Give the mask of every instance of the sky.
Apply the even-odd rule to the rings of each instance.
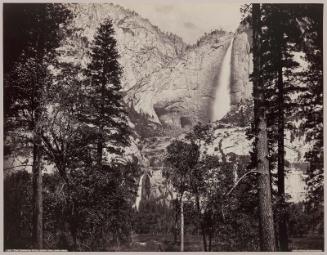
[[[240,4],[235,2],[227,3],[222,3],[216,0],[173,0],[110,0],[114,3],[135,11],[145,18],[149,19],[152,24],[158,26],[162,31],[171,32],[181,37],[186,43],[193,44],[206,32],[209,32],[215,29],[221,28],[229,32],[229,31],[234,32],[239,24],[241,15],[240,12]]]

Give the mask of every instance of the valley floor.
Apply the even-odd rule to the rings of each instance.
[[[151,251],[156,252],[165,251],[167,252],[180,251],[180,244],[178,239],[175,243],[172,235],[168,236],[166,235],[138,234],[134,234],[130,245],[113,249],[116,251],[132,252]],[[325,248],[323,246],[324,242],[323,237],[314,236],[312,237],[304,237],[290,238],[289,247],[291,251],[321,251]],[[203,251],[203,247],[201,237],[202,236],[190,235],[185,236],[184,251]],[[219,245],[213,245],[213,251],[220,251]]]

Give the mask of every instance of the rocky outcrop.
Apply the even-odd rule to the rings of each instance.
[[[250,29],[241,26],[238,30],[235,35],[232,51],[232,60],[231,91],[231,105],[237,105],[247,99],[251,98],[252,88],[252,83],[249,79],[249,75],[253,69],[252,60],[252,56],[250,52]]]

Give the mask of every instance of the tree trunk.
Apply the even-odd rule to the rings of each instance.
[[[180,217],[181,223],[181,234],[180,232],[181,238],[181,242],[180,249],[182,253],[184,250],[184,219],[183,204],[183,193],[181,196],[180,209],[180,213],[181,219]]]
[[[73,244],[72,245],[72,249],[75,251],[77,251],[77,232],[78,234],[77,229],[76,222],[70,222],[69,227],[70,232],[72,237]]]
[[[277,184],[278,188],[278,199],[279,203],[280,215],[278,222],[279,230],[279,247],[281,251],[288,251],[288,244],[287,221],[287,216],[285,202],[285,171],[284,167],[285,167],[284,157],[285,153],[284,146],[284,131],[285,127],[284,120],[284,95],[282,65],[282,54],[280,46],[279,49],[278,63],[279,61],[278,70],[278,78],[277,82],[278,92],[278,149],[278,180]],[[279,41],[281,44],[282,35],[279,35],[280,39]]]
[[[212,249],[212,233],[210,230],[209,237],[209,246],[208,251],[210,252]]]
[[[177,202],[176,204],[176,208],[174,205],[175,213],[175,218],[174,216],[175,221],[173,227],[174,240],[174,244],[177,244],[178,240],[178,217],[179,217],[177,208],[178,204]]]
[[[99,130],[98,140],[97,149],[97,164],[100,170],[102,169],[102,156],[103,148],[102,135],[102,131],[100,127]]]
[[[201,219],[201,211],[200,206],[199,197],[200,196],[196,195],[196,206],[198,214],[198,228],[201,228],[201,231],[203,243],[203,247],[204,251],[207,251],[207,244],[206,240],[205,229]]]
[[[276,248],[275,241],[274,227],[271,194],[271,187],[269,166],[269,162],[267,158],[268,154],[267,126],[265,112],[265,103],[263,91],[263,84],[261,74],[261,15],[260,4],[252,4],[253,36],[253,60],[254,64],[253,79],[253,86],[256,87],[254,98],[258,99],[257,116],[257,121],[256,138],[257,166],[257,170],[259,173],[258,179],[259,199],[259,211],[261,227],[260,231],[261,235],[260,236],[261,240],[260,245],[262,251],[275,251]]]
[[[42,183],[41,160],[41,140],[39,132],[40,132],[36,126],[34,133],[33,158],[32,172],[33,176],[33,232],[33,242],[36,249],[43,249],[43,206],[42,199],[43,201],[42,194]]]
[[[275,251],[275,241],[274,226],[272,206],[271,193],[271,185],[270,178],[269,163],[267,158],[268,154],[267,135],[265,114],[263,112],[263,116],[259,116],[258,133],[258,141],[257,146],[258,156],[257,169],[259,173],[258,179],[259,197],[259,201],[261,224],[261,251]]]
[[[103,81],[101,85],[101,93],[100,112],[100,116],[98,124],[98,132],[97,151],[97,164],[100,170],[102,170],[102,157],[104,144],[103,137],[103,131],[104,127],[103,126],[102,121],[104,117],[104,106],[105,88],[105,81]],[[103,78],[104,80],[106,79],[104,78]]]
[[[205,230],[203,224],[201,224],[201,228],[203,243],[204,251],[207,251],[207,246],[206,235]]]

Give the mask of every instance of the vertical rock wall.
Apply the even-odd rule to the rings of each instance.
[[[232,61],[231,84],[231,102],[232,106],[238,105],[238,104],[247,99],[251,98],[252,90],[252,83],[249,79],[249,76],[253,69],[252,62],[252,56],[250,52],[250,42],[251,44],[250,35],[250,30],[246,28],[240,27],[235,35],[232,51]]]

